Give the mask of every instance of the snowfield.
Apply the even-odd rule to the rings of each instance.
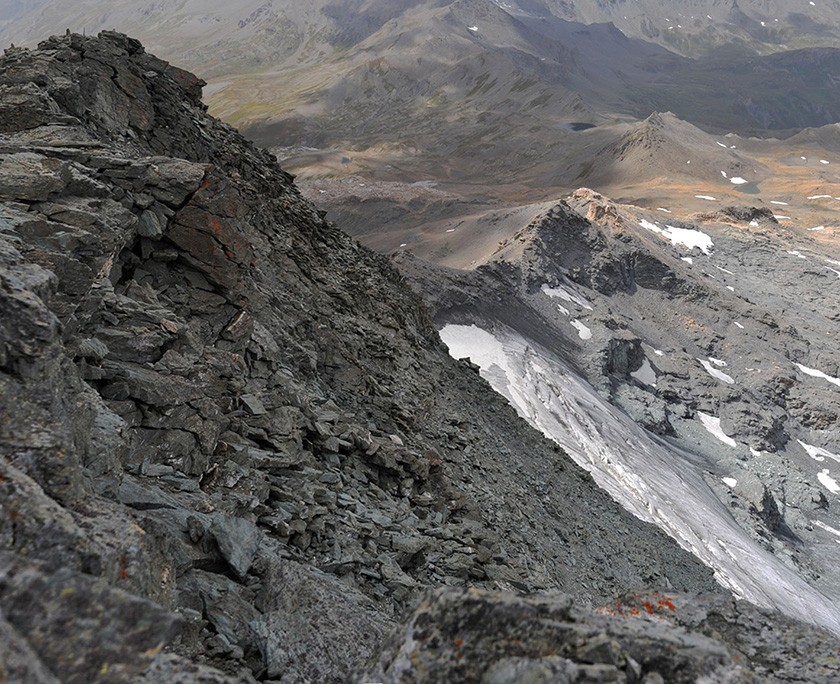
[[[683,245],[689,249],[698,248],[708,256],[712,247],[714,246],[711,237],[702,231],[687,229],[666,225],[664,229],[659,226],[644,219],[638,223],[642,228],[661,235],[667,239],[674,245]]]
[[[588,310],[592,310],[592,306],[582,297],[577,295],[570,290],[572,289],[559,285],[552,288],[547,284],[543,284],[541,290],[545,295],[551,298],[559,298]]]
[[[711,376],[728,384],[734,384],[734,379],[730,376],[714,367],[710,362],[703,359],[697,358],[699,362],[708,373]]]
[[[798,363],[793,364],[803,373],[810,376],[823,379],[835,385],[840,386],[840,378],[830,376],[822,371],[810,368]]]
[[[659,525],[689,551],[713,568],[718,581],[735,595],[840,633],[840,616],[835,605],[752,539],[738,524],[708,484],[695,456],[649,433],[611,405],[557,357],[531,343],[514,331],[500,327],[492,333],[475,325],[445,325],[439,334],[455,358],[469,357],[497,392],[503,394],[524,419],[564,448],[577,463],[590,472],[598,484],[638,518]],[[733,448],[740,445],[721,431],[718,417],[697,413],[707,430]],[[824,471],[819,480],[831,491],[839,485]]]

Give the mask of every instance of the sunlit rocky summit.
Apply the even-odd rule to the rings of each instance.
[[[118,33],[53,37],[35,49],[9,48],[0,62],[0,680],[12,682],[181,682],[700,681],[831,681],[837,674],[837,631],[818,591],[809,587],[818,626],[734,598],[707,567],[659,528],[628,512],[559,446],[528,425],[468,362],[453,359],[439,337],[431,311],[387,258],[358,245],[304,198],[273,157],[204,111],[200,79],[147,53],[139,43]],[[587,194],[539,219],[470,284],[454,274],[428,299],[438,317],[442,298],[470,313],[481,278],[510,278],[556,317],[585,301],[584,285],[604,294],[659,281],[665,293],[694,292],[698,300],[720,293],[693,290],[680,259],[644,257],[634,241],[671,245],[674,231],[637,229],[617,252],[600,237],[597,219],[612,215],[609,203]],[[542,259],[553,236],[569,234],[596,248],[576,285]],[[606,361],[643,385],[665,365],[644,366],[641,341],[625,336]],[[774,444],[772,424],[752,429],[745,418],[742,434]],[[597,328],[576,309],[574,335]],[[403,265],[425,291],[423,267]],[[607,303],[600,303],[598,326],[609,327]],[[507,301],[487,286],[498,307],[518,302],[520,294]],[[633,263],[632,278],[609,265]],[[663,413],[662,432],[677,419]],[[765,336],[780,327],[765,320]]]

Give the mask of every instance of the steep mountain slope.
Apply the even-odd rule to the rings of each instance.
[[[767,210],[733,206],[697,216],[694,222],[671,220],[615,204],[588,190],[544,210],[497,250],[487,264],[472,271],[443,270],[402,254],[400,267],[421,286],[454,356],[469,356],[491,383],[529,422],[562,445],[616,497],[643,519],[655,521],[718,571],[718,578],[738,595],[824,625],[837,625],[838,493],[836,474],[840,398],[835,387],[840,363],[835,346],[840,250],[836,241],[821,241],[781,227]]]
[[[386,651],[380,660],[382,681],[463,681],[553,670],[599,679],[713,676],[728,682],[830,680],[837,641],[831,634],[727,598],[708,571],[664,534],[624,511],[557,447],[526,426],[468,365],[449,358],[422,303],[386,259],[359,246],[305,202],[275,161],[203,111],[200,80],[146,53],[137,41],[105,32],[98,38],[71,35],[46,41],[37,51],[11,49],[0,60],[0,654],[1,677],[18,682],[162,682],[349,681],[374,664],[403,608],[415,604],[426,586],[461,587],[419,607],[400,643],[418,653]],[[525,598],[477,589],[563,589],[575,597]],[[493,630],[476,640],[461,630],[495,615]],[[441,650],[439,635],[459,651]],[[660,594],[656,587],[690,592]]]
[[[205,113],[200,101],[201,80],[146,53],[138,43],[118,33],[95,38],[72,35],[47,41],[36,51],[10,49],[0,62],[0,221],[2,253],[0,349],[0,503],[2,634],[35,679],[48,670],[63,681],[126,681],[146,669],[145,681],[224,681],[204,668],[212,664],[248,682],[252,677],[341,682],[376,654],[396,615],[427,586],[445,584],[521,590],[564,589],[589,606],[643,587],[717,591],[709,571],[662,533],[624,511],[559,449],[529,428],[468,366],[449,359],[422,304],[384,257],[365,250],[319,215],[272,158]]]

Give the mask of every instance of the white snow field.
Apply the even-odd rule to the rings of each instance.
[[[497,392],[505,396],[524,419],[563,447],[576,462],[591,473],[598,484],[639,519],[655,523],[677,540],[681,545],[714,569],[717,580],[735,595],[840,633],[840,612],[835,604],[758,544],[739,525],[707,483],[695,456],[649,433],[609,403],[553,354],[531,343],[514,331],[497,325],[492,333],[475,325],[447,325],[439,332],[454,358],[470,357]],[[737,443],[720,430],[719,418],[698,414],[708,429],[735,447]],[[839,485],[823,472],[819,480],[830,490]]]
[[[659,226],[644,219],[639,222],[639,225],[647,230],[661,235],[667,239],[674,245],[682,245],[690,249],[697,247],[707,255],[709,254],[713,244],[711,237],[701,231],[689,229],[678,228],[667,224],[664,229]]]
[[[707,372],[711,376],[728,384],[734,384],[734,380],[732,377],[716,368],[708,361],[698,358],[699,362]]]

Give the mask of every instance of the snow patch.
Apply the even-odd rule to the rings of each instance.
[[[725,477],[721,479],[725,484],[731,488],[735,488],[737,484],[737,480],[734,478],[729,477]]]
[[[571,325],[577,329],[580,339],[584,340],[588,340],[592,338],[592,334],[591,329],[579,320],[572,320]]]
[[[819,462],[823,462],[825,458],[829,458],[839,463],[840,463],[840,455],[834,454],[823,448],[805,443],[801,440],[796,440],[799,443],[812,459]]]
[[[697,230],[677,228],[666,224],[666,231],[665,236],[674,244],[680,244],[684,245],[690,249],[697,247],[704,253],[708,255],[712,247],[714,246],[711,237],[705,233]]]
[[[681,257],[681,261],[682,260],[690,264],[693,264],[693,258],[691,257]]]
[[[695,198],[712,201],[716,201],[716,198],[712,196],[706,195],[695,195]]]
[[[770,201],[771,204],[779,205],[784,206],[789,206],[789,203],[782,201]]]
[[[744,327],[740,322],[736,321],[734,323],[738,328],[743,329],[744,329]]]
[[[733,378],[725,373],[713,367],[710,363],[705,360],[699,358],[697,359],[709,375],[728,384],[734,384],[735,382]]]
[[[830,195],[826,195],[822,194],[824,195],[816,195],[808,196],[807,199],[809,200],[820,199],[827,198],[825,199],[830,199],[833,197]]]
[[[823,469],[817,476],[820,483],[824,485],[831,493],[836,494],[840,491],[840,485],[838,485],[837,481],[830,476],[830,471],[827,469]]]
[[[809,231],[821,231],[825,230],[825,226],[824,225],[820,225],[809,229]]]
[[[739,185],[748,183],[749,182],[745,179],[741,177],[733,177],[729,179],[731,183],[735,185]]]
[[[640,226],[650,231],[661,235],[666,238],[674,245],[682,245],[690,249],[697,247],[706,254],[709,255],[711,249],[714,245],[710,236],[698,230],[678,228],[667,224],[664,229],[644,219],[639,222]]]
[[[646,358],[640,368],[630,373],[631,376],[640,382],[649,386],[656,387],[656,381],[657,377],[648,359]]]
[[[551,298],[559,298],[588,310],[592,310],[592,306],[584,299],[561,285],[553,288],[546,284],[541,285],[541,291],[547,296]]]
[[[823,379],[840,387],[840,378],[830,376],[819,370],[810,368],[798,363],[793,364],[802,372],[807,375]]]
[[[734,448],[737,447],[737,442],[733,439],[724,433],[720,426],[721,419],[712,415],[697,411],[697,414],[706,430],[720,441],[729,446]]]
[[[473,32],[477,32],[478,31],[478,27],[476,26],[468,26],[467,29]]]
[[[812,520],[811,523],[816,526],[836,536],[840,537],[840,530],[834,528],[820,521]]]
[[[819,160],[821,164],[825,164],[826,165],[831,163],[827,160],[821,159]]]

